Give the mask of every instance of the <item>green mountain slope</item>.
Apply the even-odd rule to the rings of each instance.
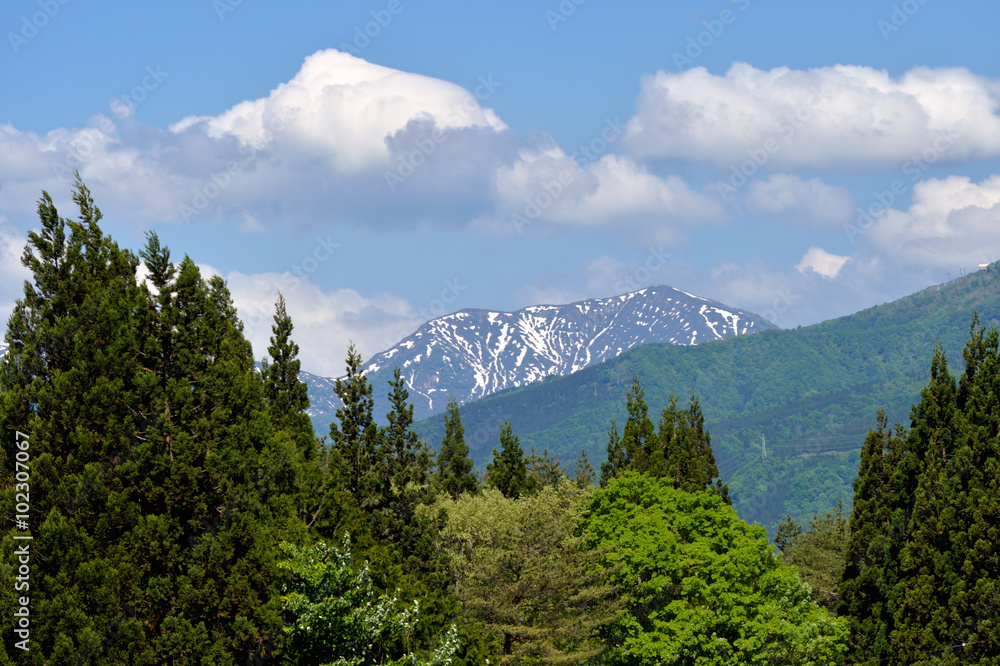
[[[484,466],[497,443],[500,423],[509,419],[526,447],[545,448],[566,462],[584,450],[595,464],[604,460],[608,428],[613,417],[621,428],[625,420],[625,395],[633,375],[639,377],[646,391],[652,417],[665,405],[672,391],[685,399],[692,390],[699,397],[713,441],[720,471],[743,518],[772,527],[787,510],[802,519],[833,507],[841,499],[849,509],[860,447],[879,407],[885,409],[891,421],[909,424],[909,410],[927,379],[934,345],[940,340],[954,369],[962,367],[961,350],[967,338],[972,313],[977,310],[984,325],[1000,324],[1000,263],[961,278],[858,313],[796,330],[770,331],[688,347],[654,344],[638,347],[612,361],[575,373],[495,395],[462,407],[467,440],[477,466]],[[438,416],[417,423],[419,433],[433,444],[440,442],[444,425]],[[761,439],[766,439],[767,457],[762,458]]]

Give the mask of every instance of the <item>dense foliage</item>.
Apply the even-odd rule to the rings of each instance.
[[[606,664],[838,664],[845,649],[847,625],[810,601],[808,587],[776,555],[763,527],[746,525],[714,492],[676,490],[669,479],[658,479],[628,471],[594,494],[583,522],[586,544],[607,551],[602,560],[612,568],[611,580],[620,588],[628,613],[608,630],[609,651]]]
[[[1000,562],[997,548],[1000,526],[1000,420],[998,337],[996,329],[985,331],[974,317],[971,335],[963,352],[965,367],[957,383],[950,373],[944,351],[938,347],[931,365],[931,378],[911,412],[910,429],[889,431],[883,414],[865,442],[855,489],[855,508],[850,520],[851,532],[838,610],[852,621],[852,662],[979,664],[1000,661],[1000,625],[996,622],[1000,584]]]

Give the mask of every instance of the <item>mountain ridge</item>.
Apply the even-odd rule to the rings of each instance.
[[[672,391],[685,401],[692,390],[699,398],[720,467],[743,517],[771,526],[789,509],[802,520],[834,507],[839,498],[849,508],[853,495],[850,485],[857,470],[857,454],[878,408],[885,408],[891,420],[907,424],[909,411],[927,381],[934,345],[940,340],[953,373],[959,372],[973,311],[978,311],[983,325],[1000,325],[1000,266],[999,262],[983,270],[856,313],[798,329],[767,331],[685,348],[650,343],[577,373],[498,393],[463,407],[462,416],[473,459],[478,466],[484,465],[497,441],[499,424],[509,419],[527,451],[532,445],[568,461],[585,449],[592,462],[603,461],[609,423],[615,418],[620,430],[625,420],[625,394],[634,375],[643,383],[654,423]],[[443,427],[439,415],[415,423],[419,435],[432,444],[439,442]],[[762,437],[776,445],[763,457]]]
[[[373,356],[363,367],[375,387],[391,378],[392,369],[398,365],[405,380],[418,418],[442,411],[449,397],[454,396],[461,405],[508,388],[528,385],[546,377],[567,375],[615,357],[636,346],[652,342],[686,345],[778,328],[758,315],[663,284],[612,297],[587,299],[563,305],[536,304],[511,312],[471,308],[433,319],[389,349]]]

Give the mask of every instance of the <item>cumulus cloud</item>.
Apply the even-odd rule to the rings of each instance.
[[[31,272],[21,264],[21,258],[26,241],[26,236],[14,228],[4,217],[0,215],[0,317],[5,324],[13,309],[16,300],[23,296],[23,282],[31,278]]]
[[[241,220],[244,231],[256,231],[269,219],[297,220],[302,227],[320,220],[383,228],[424,222],[463,223],[490,206],[494,168],[515,157],[518,140],[491,109],[479,104],[502,84],[487,76],[475,86],[478,96],[452,83],[375,65],[347,54],[329,50],[309,56],[294,79],[277,87],[268,97],[242,102],[218,116],[187,117],[165,130],[114,121],[98,115],[84,128],[58,128],[42,135],[0,125],[0,152],[7,157],[0,165],[5,211],[29,213],[41,190],[67,190],[77,169],[108,210],[121,210],[138,222],[211,218]]]
[[[945,269],[974,268],[980,263],[990,263],[1000,258],[1000,175],[993,175],[977,183],[965,176],[952,176],[942,179],[931,179],[917,183],[914,187],[911,205],[907,211],[891,209],[882,214],[867,232],[867,237],[892,263]]]
[[[171,131],[178,134],[198,127],[215,140],[230,136],[236,138],[241,146],[260,149],[277,140],[296,144],[301,150],[313,153],[339,172],[353,173],[369,168],[387,166],[391,157],[385,139],[403,130],[413,121],[428,121],[441,130],[475,127],[500,131],[508,128],[491,109],[481,107],[473,94],[457,85],[442,80],[380,66],[349,54],[330,49],[318,52],[306,58],[300,70],[289,82],[281,84],[266,98],[241,102],[219,116],[190,116],[171,126]]]
[[[418,328],[423,322],[421,315],[406,299],[389,293],[379,293],[367,297],[352,289],[344,288],[326,290],[308,280],[303,280],[288,273],[268,273],[246,274],[234,271],[225,276],[239,314],[244,323],[244,334],[252,344],[257,360],[267,354],[275,305],[279,290],[286,299],[286,307],[295,327],[293,336],[300,348],[300,357],[304,370],[326,376],[338,376],[343,374],[347,347],[352,341],[365,360],[395,344]]]
[[[835,278],[846,263],[851,257],[835,255],[826,251],[821,248],[813,246],[809,248],[796,267],[799,272],[804,273],[807,271],[812,271],[826,278]]]
[[[538,150],[522,150],[517,161],[496,171],[496,187],[502,209],[507,209],[516,226],[533,224],[539,221],[561,226],[641,228],[645,239],[660,242],[675,241],[684,226],[718,222],[726,219],[726,211],[719,198],[696,192],[681,178],[675,176],[659,177],[627,156],[606,154],[594,162],[576,161],[554,145]]]
[[[631,153],[640,158],[668,158],[711,163],[727,168],[751,159],[777,167],[848,168],[875,169],[898,165],[934,145],[941,135],[950,133],[954,140],[944,159],[962,161],[1000,156],[1000,95],[997,83],[962,68],[914,68],[897,79],[871,67],[841,65],[798,71],[783,67],[765,71],[744,63],[734,63],[724,76],[716,76],[700,66],[680,73],[659,72],[644,78],[635,116],[628,123],[625,140]]]
[[[215,116],[189,116],[162,130],[96,116],[87,127],[55,130],[41,135],[0,125],[0,152],[13,156],[0,165],[5,210],[29,213],[40,190],[68,191],[76,168],[109,213],[119,212],[139,224],[169,221],[226,220],[247,233],[263,231],[278,221],[304,228],[317,223],[345,225],[377,231],[463,225],[475,220],[489,220],[510,232],[510,215],[532,205],[539,211],[531,221],[589,227],[646,224],[660,240],[675,235],[678,225],[725,219],[722,203],[692,190],[682,178],[660,178],[630,158],[607,154],[576,159],[565,154],[546,133],[527,138],[512,132],[485,102],[503,83],[482,75],[471,92],[453,83],[377,65],[333,49],[309,55],[296,75],[260,99],[246,100]],[[599,141],[606,147],[619,139],[625,127],[610,120]]]
[[[851,219],[854,210],[853,199],[846,188],[827,185],[816,177],[806,181],[795,175],[776,174],[765,180],[759,180],[752,182],[744,202],[749,211],[757,215],[787,220],[802,225],[821,227],[837,227]]]

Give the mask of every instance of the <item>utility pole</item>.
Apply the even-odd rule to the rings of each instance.
[[[762,459],[766,459],[766,442],[764,434],[762,434],[761,447],[761,455]]]

